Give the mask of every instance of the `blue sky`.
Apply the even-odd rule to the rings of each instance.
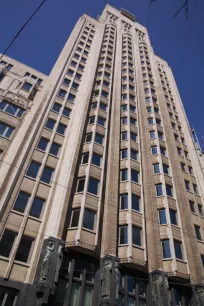
[[[156,54],[160,56],[168,62],[173,71],[190,124],[196,128],[197,133],[200,138],[204,133],[203,122],[204,110],[203,95],[201,90],[203,86],[204,54],[204,0],[189,0],[189,22],[185,18],[185,12],[183,11],[174,19],[174,15],[177,10],[184,2],[184,0],[158,0],[152,3],[148,29],[152,45]],[[7,54],[12,57],[46,74],[49,73],[78,18],[84,13],[96,18],[102,11],[107,2],[100,0],[47,0],[42,8],[17,39]],[[0,27],[1,31],[0,46],[0,52],[3,52],[18,30],[41,2],[40,0],[31,1],[25,0],[7,0],[1,2],[1,10]],[[136,16],[137,21],[145,25],[147,24],[149,5],[149,0],[110,0],[108,3],[119,9],[122,7],[128,10]]]

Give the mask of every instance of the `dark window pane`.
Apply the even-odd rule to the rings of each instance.
[[[0,242],[0,255],[5,257],[9,257],[11,251],[15,238],[17,235],[17,233],[7,230],[5,230]]]
[[[8,103],[6,108],[5,111],[10,114],[13,115],[15,115],[18,109],[18,107],[10,103]]]
[[[100,134],[96,133],[95,140],[95,142],[102,145],[103,144],[103,140],[104,136]]]
[[[29,215],[34,217],[36,218],[40,218],[42,209],[45,201],[42,199],[38,197],[35,197],[32,204]]]
[[[162,243],[163,254],[163,258],[171,258],[171,254],[169,240],[167,239],[168,240],[163,240]]]
[[[154,171],[155,174],[159,174],[160,172],[160,166],[158,162],[157,164],[155,164],[153,165]]]
[[[92,210],[85,209],[83,224],[83,227],[88,228],[86,229],[94,230],[95,213],[96,212],[90,211]]]
[[[137,160],[137,158],[138,152],[136,150],[132,149],[131,150],[131,158],[135,160]]]
[[[166,185],[166,190],[167,196],[173,197],[173,195],[172,186],[167,184]]]
[[[42,181],[48,184],[50,183],[52,176],[52,175],[54,171],[52,168],[48,167],[44,167],[44,169],[41,177],[41,181]]]
[[[60,147],[62,146],[57,143],[55,143],[53,142],[50,149],[50,154],[55,155],[53,156],[58,156],[60,148],[62,148]]]
[[[200,227],[196,225],[194,225],[195,229],[196,236],[198,240],[202,240],[200,232]]]
[[[131,169],[131,180],[137,183],[139,182],[139,172],[135,170]]]
[[[96,165],[100,167],[101,163],[101,155],[94,153],[93,152],[92,160],[92,164]]]
[[[120,175],[121,181],[125,181],[128,180],[128,170],[127,169],[123,169],[120,171]]]
[[[128,228],[127,226],[123,226],[121,227],[120,228],[120,244],[127,244],[128,242]]]
[[[183,259],[182,250],[182,245],[180,241],[174,240],[174,246],[176,258],[183,260],[181,259]]]
[[[82,155],[81,164],[87,164],[89,159],[89,153],[83,153]]]
[[[97,179],[90,177],[89,182],[88,188],[88,192],[89,192],[93,194],[97,195],[98,191],[98,187],[99,181]]]
[[[78,179],[77,190],[75,191],[79,192],[83,192],[84,188],[85,180],[85,178],[80,178],[82,179]]]
[[[16,252],[15,260],[25,262],[29,261],[28,260],[28,259],[30,252],[31,247],[34,240],[31,238],[26,236],[22,236],[20,243],[18,247],[17,254]]]
[[[32,177],[32,178],[36,178],[40,167],[41,165],[41,164],[35,161],[32,161],[27,171],[26,175]]]
[[[31,83],[25,82],[23,85],[23,89],[27,91],[29,91],[31,89],[32,85]]]
[[[77,227],[78,225],[79,217],[80,213],[80,209],[77,209],[72,211],[72,216],[71,227]]]
[[[120,195],[120,209],[127,209],[128,207],[128,194],[124,194]]]
[[[51,130],[53,130],[54,126],[56,122],[55,120],[49,118],[47,122],[45,127]]]
[[[121,159],[126,159],[128,156],[128,150],[126,149],[122,150],[121,151]]]
[[[59,112],[62,106],[62,105],[58,103],[54,103],[52,110],[57,111],[55,112]]]
[[[68,118],[70,116],[71,110],[69,108],[65,107],[63,111],[63,115],[67,116]]]
[[[177,222],[176,211],[175,211],[171,209],[170,210],[170,216],[171,224],[177,225]]]
[[[134,194],[132,194],[132,209],[138,211],[140,211],[140,197]]]
[[[17,198],[14,206],[13,209],[20,212],[24,213],[25,209],[30,197],[30,195],[22,191],[20,191]]]
[[[49,142],[49,140],[43,137],[41,137],[39,142],[37,146],[38,149],[45,151]]]
[[[132,229],[132,243],[136,245],[141,246],[141,228],[140,228],[133,226]]]
[[[66,130],[66,128],[67,126],[61,123],[60,122],[57,128],[57,133],[62,134],[60,135],[64,135]]]
[[[163,195],[163,191],[162,184],[157,184],[156,187],[156,195],[158,196],[162,196]]]
[[[161,209],[157,212],[159,212],[159,218],[160,224],[166,224],[167,223],[166,218],[166,213],[165,209]]]
[[[195,211],[194,202],[190,200],[189,201],[191,212],[195,213]]]

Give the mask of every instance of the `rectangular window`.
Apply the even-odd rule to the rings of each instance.
[[[162,140],[164,139],[164,136],[162,132],[158,131],[158,138]]]
[[[182,149],[179,147],[177,147],[178,154],[181,155],[182,155]]]
[[[62,89],[60,89],[58,95],[59,96],[62,98],[65,98],[67,91],[66,91]]]
[[[98,119],[97,123],[102,126],[104,127],[105,125],[106,119],[99,116]]]
[[[198,208],[200,216],[203,217],[204,215],[203,210],[203,206],[200,204],[198,204]]]
[[[152,108],[151,107],[147,107],[147,112],[150,113],[152,112]]]
[[[93,231],[94,230],[94,226],[96,213],[94,211],[87,209],[85,209],[83,223],[83,227]]]
[[[185,164],[182,162],[180,162],[182,171],[186,172]]]
[[[23,85],[22,89],[29,92],[32,87],[32,84],[28,82],[25,82]]]
[[[163,207],[163,209],[159,209],[158,211],[159,215],[159,223],[162,224],[167,224],[166,215],[166,211]]]
[[[193,183],[192,186],[193,184],[193,190],[195,194],[198,194],[198,190],[197,185]]]
[[[85,139],[85,143],[88,143],[92,141],[92,133],[88,133],[87,135],[86,133]]]
[[[122,132],[121,135],[121,140],[127,140],[127,132]]]
[[[161,146],[160,145],[160,149],[161,155],[166,156],[167,156],[167,153],[166,148],[165,148]]]
[[[137,120],[131,117],[130,118],[130,124],[134,125],[135,127],[136,125],[137,122],[135,121]]]
[[[167,164],[163,164],[163,170],[164,174],[170,175],[170,173],[169,166]]]
[[[62,106],[62,105],[58,103],[54,103],[54,106],[53,104],[52,110],[58,113],[59,113]]]
[[[122,117],[121,120],[121,124],[127,124],[127,117]]]
[[[90,124],[94,124],[95,122],[95,116],[91,116],[90,118],[89,116],[89,120],[88,123]]]
[[[62,135],[64,135],[66,130],[67,126],[61,123],[59,123],[57,128],[56,132]]]
[[[79,218],[80,214],[80,208],[78,209],[76,209],[72,211],[72,215],[70,228],[71,227],[78,227]]]
[[[93,164],[99,167],[101,166],[101,162],[102,156],[96,153],[93,153],[92,160],[92,164]]]
[[[23,262],[28,262],[29,257],[31,248],[34,241],[34,239],[30,237],[23,235],[20,242],[15,258],[15,260]]]
[[[85,179],[84,177],[80,178],[79,178],[77,182],[77,185],[76,192],[83,192],[84,191]]]
[[[173,197],[173,187],[171,185],[167,184],[166,185],[166,190],[167,196],[172,197]]]
[[[154,186],[156,186],[156,195],[159,196],[163,196],[163,189],[162,184],[158,184]]]
[[[9,257],[14,243],[15,239],[17,235],[18,234],[14,232],[6,229],[5,230],[1,239],[0,244],[0,255],[5,257]]]
[[[16,117],[21,118],[23,113],[24,113],[24,109],[19,107],[18,106],[11,103],[5,100],[2,100],[0,103],[0,110],[5,111],[5,112],[10,114]]]
[[[154,173],[156,174],[160,174],[161,173],[160,168],[160,167],[159,163],[155,163],[157,164],[153,164]]]
[[[69,93],[68,98],[67,97],[68,101],[69,101],[73,103],[74,103],[76,96],[71,93]]]
[[[37,148],[43,151],[46,151],[47,146],[49,142],[49,140],[43,137],[41,137],[39,142],[37,146]]]
[[[156,138],[155,133],[155,131],[150,131],[149,133],[150,139],[155,139]]]
[[[153,146],[151,147],[152,155],[157,155],[158,153],[158,151],[157,146]]]
[[[177,259],[183,260],[182,247],[182,243],[180,241],[174,240],[174,243],[175,255]]]
[[[66,107],[65,107],[63,111],[63,115],[67,117],[70,117],[71,109],[70,109]]]
[[[199,226],[194,224],[194,225],[196,236],[198,240],[202,240],[200,231],[200,227]]]
[[[140,197],[138,195],[132,194],[132,210],[139,211],[140,211]]]
[[[8,125],[3,123],[4,122],[0,122],[0,136],[7,137],[5,138],[10,138],[12,134],[15,129],[15,128],[12,127]]]
[[[102,102],[100,102],[99,107],[101,110],[106,111],[107,107],[107,105]]]
[[[47,128],[51,130],[53,130],[55,125],[56,121],[50,118],[49,118],[45,126]]]
[[[121,181],[125,181],[128,180],[128,169],[123,169],[121,170],[120,171],[120,179]]]
[[[16,199],[13,209],[22,213],[24,213],[26,207],[30,198],[30,194],[26,193],[22,191],[20,191]]]
[[[201,259],[203,267],[204,267],[204,255],[202,253],[201,255]]]
[[[139,181],[139,172],[137,170],[131,169],[131,180],[136,183],[140,182]]]
[[[71,81],[69,79],[65,78],[63,81],[63,84],[67,86],[69,86],[69,85]]]
[[[99,180],[96,179],[92,177],[90,177],[89,180],[88,188],[88,192],[96,195],[98,194]]]
[[[170,216],[171,224],[176,225],[177,225],[177,212],[174,210],[170,209],[169,212],[170,212]]]
[[[138,158],[138,152],[136,150],[132,149],[131,150],[131,157],[133,160],[137,160]]]
[[[33,202],[30,210],[29,215],[36,218],[40,218],[43,206],[45,202],[44,200],[38,197],[35,197],[33,200]]]
[[[40,166],[41,166],[41,164],[35,161],[31,161],[30,165],[26,173],[27,176],[34,178],[36,178],[38,174]]]
[[[130,131],[130,135],[131,141],[132,139],[135,143],[137,140],[137,135],[135,133],[131,132]]]
[[[141,228],[134,226],[132,226],[132,243],[135,245],[141,246],[142,245],[141,238],[141,232],[142,232]]]
[[[119,244],[127,244],[128,242],[128,227],[127,225],[125,226],[120,226],[119,229],[119,235],[120,239]]]
[[[96,133],[95,138],[95,142],[101,145],[103,145],[103,142],[104,136],[98,133]]]
[[[120,151],[120,158],[123,159],[127,159],[128,157],[128,150],[126,149],[124,149]]]
[[[122,209],[128,209],[128,194],[124,194],[120,195],[120,209],[124,210]]]
[[[82,156],[81,160],[81,164],[87,164],[89,159],[89,152],[85,152],[87,153],[83,153]]]
[[[190,200],[189,201],[191,212],[195,213],[195,211],[194,202]]]
[[[130,111],[135,112],[136,111],[136,107],[130,104]]]
[[[151,125],[154,123],[153,118],[148,118],[148,124]]]
[[[59,154],[61,146],[60,144],[53,142],[51,146],[50,151],[49,153],[55,156],[59,156]]]
[[[55,170],[49,167],[45,166],[43,170],[43,172],[40,180],[45,183],[50,184],[54,171]]]
[[[121,110],[124,111],[126,111],[128,108],[126,104],[125,104],[121,106]]]
[[[186,189],[188,191],[190,191],[190,182],[186,180],[184,180]]]
[[[168,239],[164,240],[162,240],[162,245],[163,257],[164,259],[171,258],[170,244]]]

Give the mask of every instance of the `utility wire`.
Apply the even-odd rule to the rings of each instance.
[[[7,52],[10,48],[19,35],[23,30],[26,26],[31,20],[34,16],[39,10],[45,2],[47,0],[43,0],[42,2],[37,8],[34,12],[25,23],[20,29],[14,37],[10,43],[1,56],[0,59],[0,61]]]

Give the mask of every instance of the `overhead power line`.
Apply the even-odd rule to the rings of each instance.
[[[26,26],[31,20],[40,9],[45,2],[47,0],[43,0],[41,3],[34,12],[25,23],[20,29],[14,37],[10,43],[1,56],[0,59],[0,61],[7,52],[10,48],[19,35],[23,30]]]

